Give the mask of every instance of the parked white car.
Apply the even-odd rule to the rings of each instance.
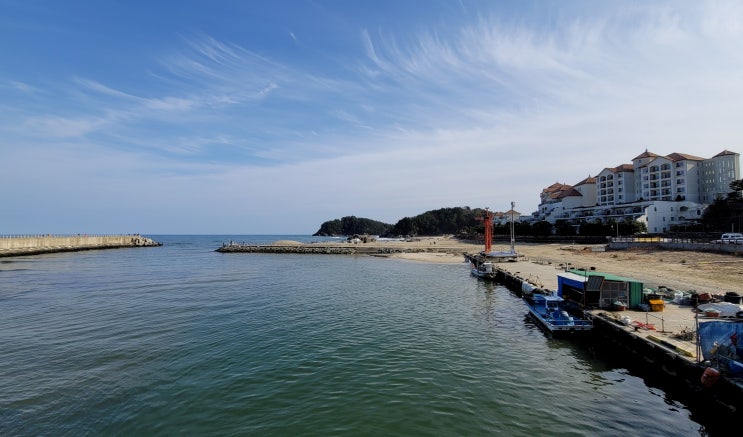
[[[743,234],[739,233],[724,233],[719,240],[712,241],[713,243],[722,244],[743,244]]]

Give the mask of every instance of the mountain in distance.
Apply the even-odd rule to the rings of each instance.
[[[324,222],[319,229],[313,236],[340,236],[363,235],[381,235],[386,233],[393,226],[382,222],[366,218],[361,218],[353,216],[347,216],[342,218]]]

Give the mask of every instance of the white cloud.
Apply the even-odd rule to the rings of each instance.
[[[136,232],[313,232],[322,221],[352,214],[391,222],[435,208],[451,206],[489,207],[505,211],[513,199],[522,213],[534,211],[540,190],[555,181],[574,183],[607,167],[622,164],[646,149],[662,154],[683,152],[709,158],[724,148],[741,151],[739,117],[743,100],[743,59],[737,54],[743,42],[743,7],[737,2],[593,5],[588,10],[515,20],[485,15],[458,27],[435,27],[406,34],[359,29],[358,52],[333,55],[327,63],[305,64],[248,49],[250,41],[226,41],[204,34],[189,40],[181,53],[161,58],[163,71],[131,86],[82,72],[61,100],[72,109],[50,105],[44,110],[29,106],[14,112],[16,103],[4,103],[0,130],[16,145],[32,144],[30,153],[5,153],[0,168],[0,183],[11,185],[23,179],[29,188],[22,196],[59,206],[68,195],[84,192],[113,217],[126,217],[129,204],[144,212],[137,218],[150,227]],[[16,81],[10,83],[15,90],[42,95],[50,90],[39,85]],[[34,183],[18,169],[32,167],[39,169]]]
[[[25,93],[35,93],[39,91],[37,88],[30,85],[24,82],[18,81],[10,81],[9,83],[11,87],[19,91],[21,91]]]

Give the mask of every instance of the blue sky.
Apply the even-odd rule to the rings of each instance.
[[[0,0],[0,186],[0,234],[39,233],[314,233],[324,221],[351,215],[393,223],[432,209],[465,206],[507,210],[513,200],[519,213],[535,211],[541,189],[555,182],[575,183],[606,168],[629,162],[646,149],[659,154],[686,153],[708,158],[725,149],[742,152],[743,76],[743,3],[736,1],[340,1],[52,1]]]

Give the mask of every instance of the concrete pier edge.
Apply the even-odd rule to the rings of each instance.
[[[642,336],[629,331],[615,319],[600,311],[596,312],[583,310],[583,316],[592,320],[594,325],[591,335],[586,337],[591,347],[595,350],[600,349],[602,353],[621,358],[641,373],[663,382],[681,396],[691,405],[705,409],[713,408],[724,418],[740,420],[743,415],[743,385],[734,378],[728,378],[723,374],[715,385],[707,387],[702,384],[702,376],[707,366],[689,356],[688,352],[671,344],[664,344],[663,340],[656,341],[652,335]],[[496,266],[495,282],[505,286],[518,297],[523,297],[524,283],[533,289],[540,288],[522,277]],[[465,258],[473,262],[481,261],[478,255],[465,254]]]

